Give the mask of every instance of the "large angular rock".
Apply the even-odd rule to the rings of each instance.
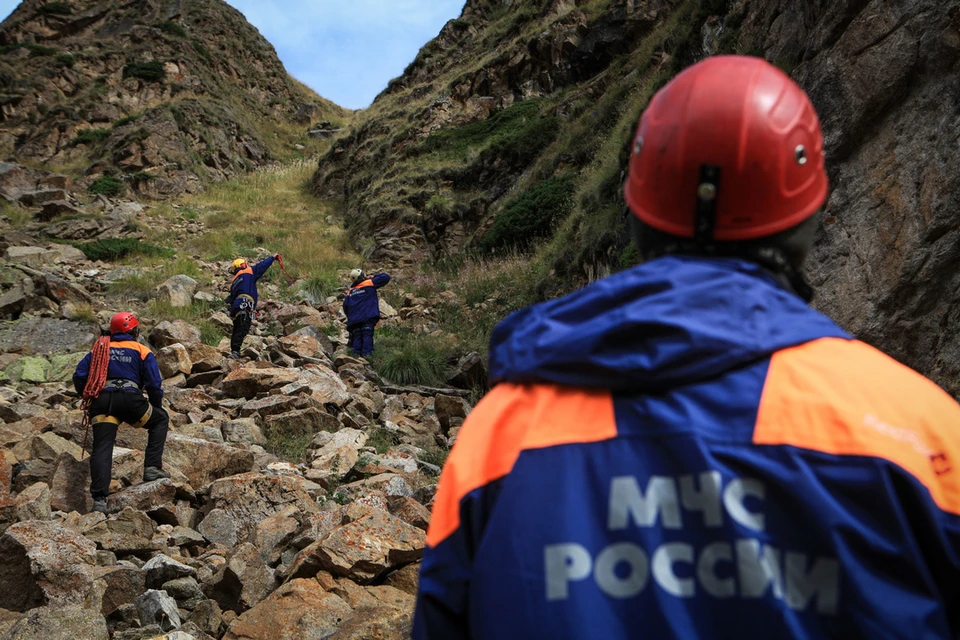
[[[198,531],[209,541],[223,548],[233,548],[238,542],[238,525],[237,520],[232,512],[219,508],[213,508],[198,525]]]
[[[305,392],[323,404],[332,404],[343,407],[351,400],[351,396],[344,382],[336,373],[325,367],[318,365],[308,365],[301,370],[300,374],[293,383],[282,387],[281,391],[287,395]]]
[[[278,346],[282,352],[294,358],[317,358],[322,357],[323,352],[319,343],[315,338],[303,335],[291,335],[282,337],[278,341]]]
[[[269,566],[274,566],[280,559],[282,553],[287,545],[300,529],[299,510],[293,506],[289,506],[281,511],[264,519],[258,523],[252,537],[252,542],[257,548],[264,562]]]
[[[119,512],[128,507],[142,511],[149,511],[154,508],[173,501],[177,489],[173,481],[169,479],[161,479],[132,486],[109,496],[107,500],[110,512]]]
[[[256,465],[254,453],[225,444],[212,442],[198,438],[178,435],[168,435],[164,456],[164,466],[178,471],[186,476],[193,487],[199,488],[214,480],[251,471]]]
[[[63,606],[84,603],[93,585],[92,571],[96,564],[96,547],[94,543],[75,532],[55,522],[35,520],[13,524],[0,538],[0,593],[0,608],[22,611],[46,605]]]
[[[192,345],[188,349],[190,358],[192,362],[192,374],[221,370],[225,358],[221,352],[215,347],[201,343]]]
[[[259,393],[267,392],[273,389],[283,387],[297,380],[298,374],[297,370],[282,368],[245,366],[231,372],[223,379],[222,388],[224,393],[230,397],[241,398],[252,398]]]
[[[445,435],[451,427],[462,423],[470,411],[469,405],[460,397],[445,395],[437,395],[435,402],[435,410],[436,414]],[[461,420],[456,424],[452,424],[455,419]]]
[[[270,395],[265,397],[253,399],[246,402],[241,406],[240,411],[241,417],[247,417],[258,414],[262,417],[283,413],[297,409],[298,398],[284,395]]]
[[[106,616],[123,606],[132,604],[145,590],[145,573],[140,569],[131,566],[119,565],[100,568],[96,570],[94,574],[97,580],[102,581],[104,586],[101,602],[101,613]]]
[[[134,602],[138,610],[140,620],[142,625],[158,624],[163,631],[169,631],[177,628],[182,624],[177,607],[176,601],[164,591],[149,589]]]
[[[250,609],[269,595],[276,585],[273,571],[265,564],[258,549],[250,543],[243,543],[232,551],[224,565],[215,577],[208,591],[209,595],[218,602],[222,609],[240,612]]]
[[[109,636],[106,621],[98,611],[72,606],[67,607],[52,606],[32,609],[25,615],[3,636],[3,640],[108,640]]]
[[[326,432],[318,433],[313,442],[314,445],[321,444],[320,448],[313,451],[311,463],[311,468],[328,471],[335,476],[341,477],[347,474],[357,462],[359,457],[359,451],[366,443],[368,438],[366,433],[355,429],[345,428],[331,434]]]
[[[51,513],[51,503],[50,505],[51,494],[49,486],[45,483],[36,483],[19,493],[16,499],[16,517],[18,521],[35,520],[49,520]]]
[[[222,611],[213,599],[207,599],[198,603],[194,608],[189,618],[189,622],[197,627],[200,631],[209,635],[215,638],[221,637],[222,633],[221,629],[223,625]]]
[[[158,300],[169,303],[172,307],[183,308],[191,306],[193,297],[196,292],[198,284],[196,280],[185,275],[177,275],[170,278],[158,286],[157,293]]]
[[[162,590],[166,592],[176,600],[179,608],[191,611],[206,597],[196,579],[192,577],[182,577],[167,582],[162,585]]]
[[[47,264],[53,264],[58,260],[60,256],[59,252],[40,247],[24,246],[11,246],[6,249],[4,256],[5,261],[9,264],[19,264],[36,268],[42,267]]]
[[[287,475],[273,475],[253,473],[247,473],[240,475],[221,479],[211,483],[209,500],[220,512],[217,517],[221,520],[228,518],[235,524],[237,540],[245,540],[263,519],[280,512],[289,506],[293,506],[302,514],[308,515],[319,512],[319,508],[314,500],[304,487],[305,481],[301,478]],[[215,513],[211,512],[205,519],[204,523]],[[203,528],[199,528],[202,533],[209,538]]]
[[[459,359],[454,374],[448,379],[447,383],[452,386],[462,389],[487,388],[487,380],[488,374],[482,358],[478,353],[469,353]]]
[[[44,432],[30,437],[13,448],[13,453],[21,461],[33,459],[54,462],[61,453],[66,453],[78,460],[81,458],[81,447],[51,432]]]
[[[241,418],[239,419],[226,422],[222,427],[222,433],[225,440],[230,443],[243,444],[255,444],[260,445],[264,444],[265,440],[261,430],[253,418]]]
[[[321,569],[359,581],[371,580],[389,568],[415,561],[421,557],[426,543],[426,533],[383,511],[365,506],[366,514],[350,523],[333,531],[330,535],[301,551],[291,572],[291,577],[310,577]]]
[[[176,320],[172,322],[164,321],[155,326],[149,335],[150,343],[156,348],[161,348],[178,343],[188,347],[201,343],[201,335],[199,329],[182,320]]]
[[[165,583],[169,581],[187,577],[197,577],[197,571],[193,568],[163,554],[158,554],[145,563],[142,568],[146,577],[146,588],[159,588]]]
[[[325,429],[334,429],[340,425],[335,418],[322,409],[313,407],[305,409],[300,409],[267,416],[264,421],[264,430],[267,435],[275,433],[289,435],[308,436]]]
[[[168,400],[172,408],[178,412],[182,413],[199,412],[209,409],[216,408],[219,404],[216,399],[204,392],[196,389],[190,390],[177,390],[169,394]]]
[[[352,608],[338,596],[325,591],[316,580],[293,580],[282,586],[262,602],[233,621],[223,640],[259,640],[267,637],[273,640],[301,640],[327,638],[331,637],[344,620],[352,614]]]
[[[156,355],[161,375],[164,379],[172,377],[179,373],[188,374],[191,372],[193,364],[187,349],[181,343],[176,343],[159,350]]]
[[[128,508],[85,531],[84,536],[91,541],[96,542],[99,548],[117,553],[125,553],[156,550],[159,546],[153,538],[157,525],[145,514],[132,508]]]

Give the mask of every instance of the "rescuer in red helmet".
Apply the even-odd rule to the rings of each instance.
[[[636,130],[625,191],[634,236],[647,263],[589,285],[571,295],[518,311],[495,328],[489,354],[492,390],[467,417],[441,475],[422,563],[413,638],[775,638],[960,637],[960,406],[938,386],[850,335],[806,304],[813,292],[800,274],[828,188],[819,120],[806,94],[784,73],[759,58],[727,56],[707,59],[682,72],[653,98]]]
[[[148,432],[148,443],[145,451],[143,481],[150,481],[170,477],[170,473],[162,469],[162,457],[170,418],[162,406],[162,380],[157,361],[151,350],[137,341],[139,334],[139,322],[132,313],[122,312],[114,315],[109,326],[109,348],[98,355],[96,347],[81,360],[76,369],[73,380],[77,392],[83,395],[89,378],[99,375],[104,385],[95,391],[88,409],[94,436],[90,460],[91,474],[91,492],[95,511],[107,513],[107,498],[112,471],[112,457],[118,426],[123,422],[135,428],[145,428]]]

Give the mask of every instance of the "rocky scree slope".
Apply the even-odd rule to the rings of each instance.
[[[274,160],[309,154],[315,142],[306,135],[315,121],[342,121],[349,113],[324,99],[287,75],[273,48],[240,13],[221,0],[129,0],[64,1],[24,0],[0,26],[0,153],[10,159],[82,176],[80,187],[106,176],[116,179],[95,183],[94,190],[114,196],[127,189],[148,197],[165,198],[199,190],[206,181],[224,179]]]
[[[171,424],[163,462],[174,478],[141,484],[145,432],[124,426],[118,432],[109,516],[90,512],[89,464],[80,451],[84,438],[70,375],[118,301],[105,297],[110,281],[129,267],[86,259],[80,251],[13,232],[4,235],[0,314],[18,319],[0,323],[0,639],[13,640],[195,639],[274,640],[313,637],[362,640],[408,638],[418,574],[439,468],[470,408],[467,391],[486,376],[478,357],[465,358],[453,382],[464,388],[401,387],[383,380],[363,361],[344,355],[345,332],[339,300],[333,296],[316,305],[276,301],[277,286],[268,282],[261,288],[262,316],[240,362],[227,359],[228,338],[211,345],[199,328],[183,321],[157,322],[142,312],[143,335],[158,356]],[[157,298],[174,309],[222,299],[226,264],[203,264],[203,282],[179,274],[158,287]],[[412,300],[397,312],[385,305],[385,325],[424,315]],[[229,334],[230,319],[221,311],[212,311],[208,321]],[[86,320],[64,320],[63,316],[78,317],[77,308],[87,308]],[[267,450],[293,453],[287,462]]]
[[[960,118],[960,3],[956,0],[843,0],[800,4],[787,0],[468,0],[460,18],[449,23],[319,162],[314,192],[345,197],[347,222],[357,235],[376,239],[375,258],[405,265],[462,255],[462,248],[486,254],[516,249],[530,256],[524,269],[535,283],[533,297],[548,297],[634,263],[637,257],[622,229],[626,213],[619,189],[628,159],[631,130],[653,92],[680,70],[708,54],[739,53],[763,56],[792,75],[809,93],[822,117],[832,189],[809,270],[819,295],[816,304],[852,332],[926,374],[960,398],[960,188],[958,173],[951,169]]]

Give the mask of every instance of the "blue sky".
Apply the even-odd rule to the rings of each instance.
[[[400,75],[422,46],[435,36],[446,22],[460,15],[465,0],[226,0],[247,17],[274,46],[288,71],[322,96],[350,109],[366,108],[391,79]],[[5,17],[19,4],[18,0],[0,0],[0,16]]]

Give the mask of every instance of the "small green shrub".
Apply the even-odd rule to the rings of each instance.
[[[290,431],[272,427],[266,430],[264,448],[269,452],[283,459],[293,463],[305,462],[307,458],[307,450],[315,434],[298,431]]]
[[[54,1],[41,5],[37,8],[37,12],[42,15],[68,15],[72,14],[72,8],[64,2]]]
[[[162,62],[155,61],[143,62],[131,63],[125,66],[123,70],[123,78],[135,78],[151,82],[157,82],[162,81],[165,77],[165,70]]]
[[[453,210],[453,201],[449,198],[441,194],[434,194],[428,201],[425,206],[425,212],[438,216],[448,216]]]
[[[115,129],[136,121],[140,116],[140,114],[134,114],[119,119],[112,124],[111,128]]]
[[[72,140],[71,145],[76,146],[86,144],[93,144],[101,142],[108,138],[111,132],[109,129],[84,129],[78,131],[76,137]]]
[[[374,448],[378,454],[383,454],[396,446],[399,442],[391,431],[380,427],[372,427],[367,432],[368,437],[366,445]]]
[[[449,449],[441,449],[428,449],[418,456],[418,459],[426,463],[434,465],[441,468],[443,467],[449,454]]]
[[[24,45],[30,52],[30,57],[37,57],[54,55],[57,51],[55,48],[29,43]]]
[[[480,244],[482,251],[489,252],[510,248],[527,249],[536,239],[548,236],[557,222],[567,215],[573,205],[572,196],[575,186],[572,178],[566,176],[552,178],[537,183],[529,190],[508,202],[496,217],[490,230],[483,238]]]
[[[375,350],[370,359],[377,372],[383,377],[396,384],[416,384],[432,386],[441,384],[445,381],[446,363],[451,351],[449,346],[427,336],[418,335],[406,330],[381,330],[377,336],[379,344],[375,341]]]
[[[121,180],[113,176],[103,176],[93,181],[88,188],[88,192],[92,194],[99,194],[109,197],[113,197],[121,195],[126,191],[126,187]]]
[[[186,38],[188,35],[186,30],[180,25],[171,21],[167,21],[156,24],[155,27],[163,32],[170,35],[181,38]]]
[[[94,241],[72,244],[77,248],[81,250],[89,260],[97,260],[110,261],[117,260],[131,254],[137,254],[168,258],[173,257],[174,251],[168,248],[141,242],[138,238],[111,238]]]
[[[156,176],[147,172],[141,171],[135,173],[131,175],[132,180],[136,183],[148,182],[156,179]]]
[[[329,271],[321,274],[313,275],[307,278],[302,286],[302,290],[315,300],[322,301],[328,296],[334,295],[338,292],[340,284],[336,271]]]
[[[483,146],[498,147],[511,146],[516,139],[527,137],[526,129],[531,128],[539,130],[542,124],[550,124],[551,120],[540,117],[540,99],[532,99],[518,102],[486,119],[456,128],[436,131],[426,138],[420,146],[420,151],[424,153],[438,152],[453,155],[461,155],[471,148]],[[538,133],[536,137],[541,137],[543,133]]]
[[[68,53],[58,54],[55,59],[56,63],[60,66],[64,67],[71,68],[75,66],[76,60],[74,56]]]
[[[204,344],[211,346],[218,346],[221,340],[225,335],[223,331],[210,320],[206,319],[196,322],[195,325],[200,330],[201,340]]]
[[[194,49],[204,60],[208,61],[212,60],[212,55],[208,49],[200,42],[197,40],[193,40],[191,43]]]

